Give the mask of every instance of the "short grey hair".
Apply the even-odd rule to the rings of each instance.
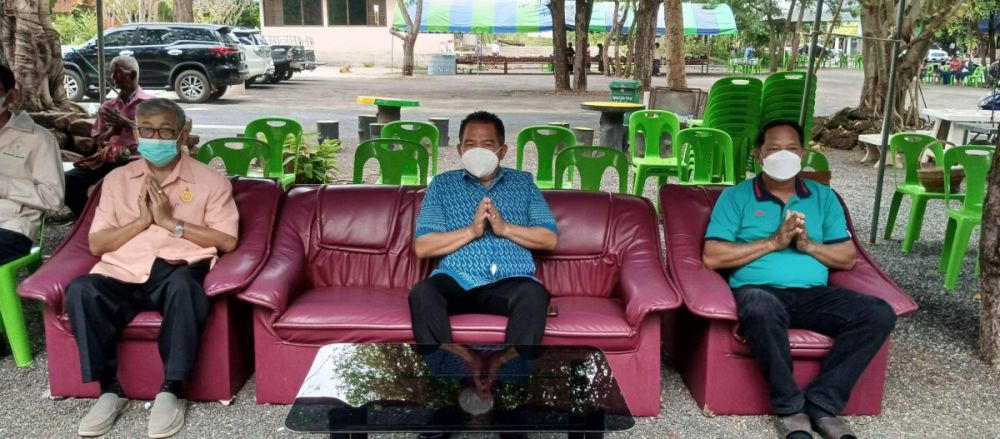
[[[118,56],[113,59],[110,64],[110,69],[113,70],[115,66],[119,66],[123,70],[127,72],[135,72],[137,79],[139,74],[139,67],[136,59],[130,56]]]
[[[175,117],[175,123],[179,131],[183,131],[186,127],[187,120],[184,110],[174,102],[167,99],[157,98],[143,101],[138,106],[136,112],[136,123],[138,124],[141,119],[148,116],[166,113],[172,113]]]

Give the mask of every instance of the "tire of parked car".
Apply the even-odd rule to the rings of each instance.
[[[290,80],[294,74],[295,73],[289,70],[285,72],[283,80]]]
[[[257,82],[258,78],[263,78],[263,76],[259,77],[254,77],[248,78],[245,82],[245,88],[249,88]]]
[[[219,87],[219,88],[212,92],[208,100],[210,101],[214,101],[219,99],[227,92],[228,88],[227,86],[222,86],[224,87]]]
[[[64,85],[67,96],[72,102],[81,102],[87,94],[87,88],[83,79],[76,71],[67,69],[64,76]]]
[[[186,70],[177,75],[175,79],[174,86],[175,91],[182,102],[189,103],[203,103],[208,101],[212,96],[211,86],[207,78],[202,72],[195,70]]]

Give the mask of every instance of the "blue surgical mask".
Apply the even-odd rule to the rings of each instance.
[[[138,151],[149,163],[158,168],[165,166],[171,162],[178,154],[177,147],[177,140],[163,139],[152,139],[140,138],[138,141]]]

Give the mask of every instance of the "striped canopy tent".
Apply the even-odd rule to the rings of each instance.
[[[424,0],[420,29],[421,33],[528,33],[552,31],[552,17],[543,0]],[[692,4],[684,3],[684,16],[685,35],[737,35],[735,20],[728,5],[720,4],[710,10],[702,4]],[[607,32],[611,30],[615,6],[611,3],[596,3],[590,26],[591,32]],[[568,30],[575,30],[575,2],[568,1],[566,7],[566,25]],[[396,6],[392,25],[400,30],[406,28],[402,11]],[[657,20],[657,34],[665,34],[662,5]],[[626,32],[634,17],[630,13],[622,32]],[[416,9],[415,5],[409,5],[406,10],[412,18]],[[623,15],[626,9],[621,6]]]

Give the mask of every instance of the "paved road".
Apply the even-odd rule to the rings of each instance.
[[[537,74],[506,75],[498,74],[439,76],[419,75],[408,80],[392,75],[385,69],[357,69],[354,73],[342,74],[334,67],[323,67],[314,72],[297,74],[292,80],[275,85],[258,85],[244,92],[228,94],[216,103],[183,105],[195,122],[194,132],[206,139],[236,135],[250,121],[260,117],[283,116],[301,121],[307,131],[315,131],[315,122],[331,118],[341,122],[341,138],[348,144],[357,143],[357,114],[375,114],[375,107],[354,102],[358,95],[375,95],[419,100],[421,107],[403,110],[403,118],[425,120],[430,117],[449,117],[452,121],[450,136],[457,138],[459,121],[469,112],[479,109],[493,111],[502,117],[508,126],[508,141],[513,143],[517,130],[526,126],[558,121],[577,126],[598,127],[599,114],[579,109],[579,103],[586,100],[610,100],[609,85],[613,78],[589,76],[589,92],[582,96],[575,93],[554,93],[552,76]],[[816,109],[817,116],[829,115],[845,107],[858,105],[863,79],[862,71],[852,69],[830,69],[820,71]],[[973,108],[981,97],[988,93],[986,89],[923,85],[927,105],[936,108]],[[689,86],[707,89],[723,75],[689,73]],[[666,86],[666,78],[654,77],[654,86]],[[156,92],[155,95],[176,99],[173,93]]]

